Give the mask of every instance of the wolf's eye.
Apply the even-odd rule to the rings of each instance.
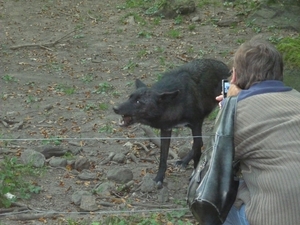
[[[141,102],[138,100],[135,102],[138,104]]]

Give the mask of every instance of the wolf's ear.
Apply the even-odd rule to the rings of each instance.
[[[173,99],[178,95],[179,91],[180,90],[175,90],[177,91],[170,92],[166,92],[158,94],[159,96],[159,100],[162,101],[169,101]]]
[[[137,79],[136,79],[135,83],[137,90],[138,88],[147,87],[146,84],[144,84],[141,80]]]

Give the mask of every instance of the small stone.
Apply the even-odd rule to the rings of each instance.
[[[95,197],[91,195],[83,195],[81,199],[80,209],[83,211],[94,211],[98,210],[98,207],[95,200]]]
[[[55,158],[51,158],[50,162],[49,160],[49,165],[53,167],[65,167],[67,164],[67,160],[65,158],[53,157]]]
[[[166,203],[169,199],[169,192],[167,188],[168,187],[164,187],[159,191],[158,196],[158,202],[162,203]]]
[[[117,153],[117,155],[116,153],[112,159],[112,161],[114,161],[120,163],[124,163],[126,156],[122,153]]]
[[[35,167],[40,168],[38,167],[43,167],[45,162],[45,158],[44,155],[38,152],[31,149],[27,149],[21,154],[21,158],[25,165],[26,164],[31,164]]]
[[[97,175],[96,173],[92,173],[87,170],[83,170],[82,173],[81,172],[78,176],[79,179],[84,180],[93,180],[97,179]]]
[[[75,163],[74,168],[79,171],[82,171],[84,169],[88,169],[90,166],[90,164],[87,158],[83,157],[78,157],[75,161]]]
[[[123,184],[128,182],[133,179],[133,175],[132,171],[126,168],[113,168],[107,172],[107,176],[108,180],[112,180],[118,183],[119,183]]]
[[[156,183],[152,178],[150,174],[146,174],[143,179],[141,186],[141,188],[140,186],[142,192],[147,192],[147,193],[155,191],[157,189],[156,187]]]
[[[90,192],[86,191],[77,191],[73,193],[71,197],[72,201],[75,205],[80,205],[82,196],[87,195],[92,195]]]
[[[115,189],[115,186],[113,182],[103,182],[105,183],[98,184],[94,190],[98,195],[105,196],[109,196],[111,192],[111,191]]]
[[[191,21],[194,22],[200,22],[201,20],[199,16],[196,16],[192,18]]]

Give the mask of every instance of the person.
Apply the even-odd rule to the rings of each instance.
[[[223,225],[293,225],[300,224],[300,92],[284,85],[283,80],[283,60],[281,55],[273,45],[266,41],[253,39],[239,46],[234,56],[230,87],[227,96],[237,95],[237,104],[234,128],[235,160],[240,160],[241,178],[236,199]],[[222,95],[215,97],[219,101],[225,101]]]

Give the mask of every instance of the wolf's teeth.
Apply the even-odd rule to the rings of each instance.
[[[125,122],[123,121],[125,120],[119,119],[119,123],[120,127],[122,124],[123,126]]]

